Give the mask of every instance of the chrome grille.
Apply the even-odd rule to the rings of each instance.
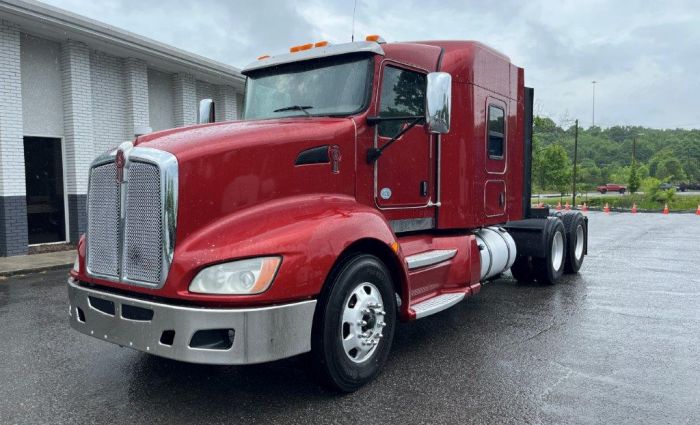
[[[118,148],[124,152],[126,160],[122,183],[117,182],[117,169],[115,164],[116,150],[96,158],[91,168],[88,196],[87,273],[98,278],[150,287],[160,287],[165,283],[174,254],[178,196],[178,166],[176,156],[165,151],[144,147],[135,147],[129,142],[125,142]]]
[[[129,166],[126,200],[126,217],[124,229],[124,239],[122,263],[122,276],[127,279],[156,284],[161,281],[163,248],[163,234],[160,169],[155,165],[139,162],[132,162]]]
[[[90,236],[88,242],[88,269],[95,274],[113,277],[119,277],[119,253],[120,199],[119,185],[116,179],[116,167],[114,163],[109,163],[92,168],[90,175],[90,188],[88,194],[88,232]]]

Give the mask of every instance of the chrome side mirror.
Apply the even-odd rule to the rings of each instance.
[[[451,106],[451,74],[444,72],[430,72],[427,77],[426,104],[426,123],[429,132],[440,134],[448,133],[450,128]]]
[[[213,99],[204,99],[199,102],[198,123],[202,124],[215,122],[215,105]]]

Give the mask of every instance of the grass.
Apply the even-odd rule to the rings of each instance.
[[[636,203],[639,210],[661,211],[664,207],[664,203],[648,199],[641,195],[630,194],[622,195],[614,194],[616,195],[606,195],[594,197],[577,196],[577,204],[581,205],[585,201],[589,207],[597,207],[602,208],[607,203],[611,209],[631,209],[633,204]],[[700,202],[700,195],[692,195],[684,196],[676,195],[668,204],[670,211],[696,211]],[[540,201],[550,205],[556,205],[560,200],[563,206],[567,202],[572,205],[572,196],[565,196],[560,198],[542,198]],[[533,204],[538,202],[537,197],[532,197]]]

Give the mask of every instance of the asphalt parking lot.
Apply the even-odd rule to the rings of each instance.
[[[57,271],[0,280],[0,423],[371,423],[580,423],[641,424],[645,423],[700,424],[700,217],[693,215],[639,215],[589,213],[591,234],[589,253],[581,272],[555,286],[519,285],[508,276],[487,285],[480,294],[443,313],[398,327],[390,362],[377,380],[353,394],[341,396],[322,389],[305,375],[301,358],[248,367],[226,367],[191,365],[153,357],[83,336],[68,328],[65,272]]]

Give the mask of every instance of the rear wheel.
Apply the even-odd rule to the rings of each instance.
[[[624,194],[625,193],[625,189],[620,189],[619,192],[620,194]]]
[[[328,286],[319,299],[312,332],[312,354],[316,375],[323,384],[344,392],[353,392],[374,378],[386,362],[392,343],[396,320],[397,309],[390,273],[379,259],[370,255],[357,255],[342,262],[331,275]]]
[[[587,242],[586,237],[585,220],[583,216],[579,211],[566,214],[561,214],[560,217],[565,227],[567,239],[567,246],[564,272],[568,274],[577,273],[581,267],[584,259]]]
[[[555,219],[545,228],[546,236],[545,258],[533,258],[533,267],[536,273],[537,279],[540,283],[547,284],[554,284],[563,275],[566,250],[566,236],[564,226],[560,219]]]

